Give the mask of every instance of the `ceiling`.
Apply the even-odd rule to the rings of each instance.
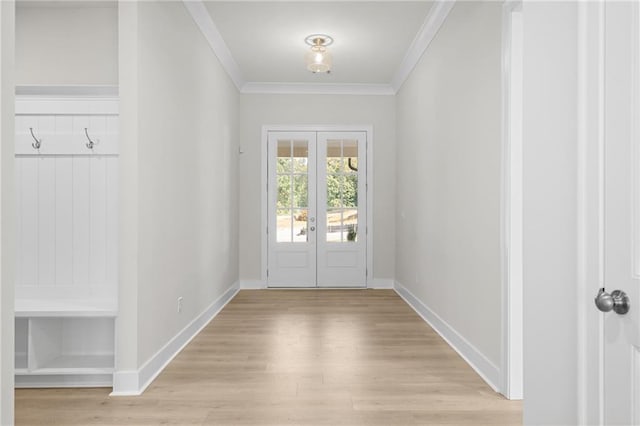
[[[242,80],[246,83],[291,84],[348,84],[389,85],[401,64],[407,52],[423,25],[433,2],[427,1],[333,1],[329,2],[309,1],[204,1],[206,9],[236,65]],[[333,68],[331,74],[314,74],[306,70],[304,56],[308,48],[304,41],[305,37],[317,33],[327,34],[335,39],[330,49],[333,55]]]

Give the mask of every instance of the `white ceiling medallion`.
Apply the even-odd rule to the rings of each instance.
[[[312,47],[305,57],[306,65],[308,70],[314,73],[330,73],[332,65],[332,56],[327,47],[333,43],[333,38],[324,34],[312,34],[305,38],[305,43]]]

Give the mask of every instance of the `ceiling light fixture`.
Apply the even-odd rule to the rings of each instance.
[[[333,43],[333,38],[327,35],[321,34],[314,34],[305,38],[305,43],[311,47],[310,51],[306,54],[305,58],[307,67],[308,70],[314,73],[330,73],[332,65],[332,56],[326,47]]]

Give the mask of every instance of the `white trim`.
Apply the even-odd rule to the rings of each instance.
[[[267,275],[268,261],[268,202],[268,133],[272,130],[277,130],[277,126],[262,126],[260,145],[261,147],[261,185],[260,189],[261,197],[261,228],[260,233],[261,255],[261,264],[260,268],[261,274],[260,280],[268,287],[268,277]]]
[[[15,96],[22,96],[51,97],[118,97],[119,93],[119,86],[103,85],[87,85],[83,86],[65,85],[20,85],[15,87]]]
[[[15,388],[66,388],[89,387],[112,387],[114,376],[110,373],[102,374],[23,374],[16,372],[15,379]]]
[[[402,86],[422,57],[424,53],[440,29],[455,4],[455,0],[437,0],[432,6],[423,24],[406,53],[390,84],[395,92],[399,91]]]
[[[127,370],[125,371],[116,371],[113,375],[113,390],[110,396],[139,396],[142,392],[139,385],[139,374],[137,370]]]
[[[493,390],[497,392],[499,388],[500,372],[499,368],[495,365],[451,326],[434,312],[402,285],[396,281],[394,285],[394,289],[399,296],[426,322],[462,357]]]
[[[260,280],[240,280],[240,290],[245,290],[266,289],[267,287],[266,281]]]
[[[268,207],[267,192],[267,165],[268,159],[267,154],[268,133],[280,131],[305,132],[323,132],[358,131],[366,133],[367,159],[367,176],[366,180],[367,188],[367,245],[366,250],[367,262],[367,287],[369,287],[374,275],[373,260],[373,238],[374,232],[373,209],[374,187],[373,180],[373,125],[263,125],[261,135],[261,233],[261,281],[267,283],[268,248],[267,243],[267,211]]]
[[[373,176],[374,166],[373,160],[374,156],[373,130],[373,126],[363,126],[366,132],[366,159],[367,165],[366,186],[367,190],[366,194],[367,202],[367,215],[366,219],[367,231],[366,264],[367,262],[367,287],[371,286],[370,282],[374,279],[375,272],[373,262],[374,247],[373,243],[374,229],[374,211],[373,207],[374,193],[374,180]]]
[[[119,101],[117,97],[73,97],[57,96],[53,97],[39,96],[16,96],[15,103],[15,115],[119,115]]]
[[[393,289],[395,283],[393,279],[373,278],[369,280],[367,284],[367,288],[374,289]]]
[[[183,0],[185,7],[199,28],[223,67],[239,91],[242,88],[245,82],[241,72],[237,64],[224,40],[212,19],[203,1],[199,0]]]
[[[501,304],[501,345],[500,392],[509,399],[518,400],[523,399],[523,320],[522,277],[516,278],[514,272],[515,262],[520,263],[517,269],[522,270],[522,233],[516,234],[521,238],[515,243],[521,247],[516,251],[512,245],[515,236],[512,232],[517,225],[522,232],[522,217],[514,224],[514,216],[511,211],[516,207],[512,182],[514,172],[519,174],[522,180],[522,164],[515,165],[512,155],[512,145],[514,141],[510,130],[513,123],[511,99],[514,95],[512,88],[512,43],[513,36],[512,25],[514,13],[522,11],[522,0],[510,0],[503,3],[502,20],[502,154],[501,177],[501,236],[500,240],[502,293]],[[519,254],[519,259],[513,257],[514,252]],[[523,212],[521,204],[517,211]],[[522,144],[522,136],[518,140]]]
[[[310,83],[294,83],[246,82],[240,90],[242,94],[320,94],[343,95],[376,95],[391,96],[395,95],[395,91],[389,84],[332,84]]]
[[[136,371],[128,371],[116,372],[114,375],[114,387],[111,396],[141,395],[153,381],[175,357],[179,353],[191,342],[191,340],[201,332],[238,292],[240,288],[239,282],[234,282],[225,292],[197,317],[175,336],[170,341],[148,360]]]

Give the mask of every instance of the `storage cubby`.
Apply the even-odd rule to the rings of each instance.
[[[114,329],[115,317],[42,317],[16,318],[16,387],[111,386],[115,364],[114,359]]]
[[[113,372],[114,363],[114,324],[113,319],[107,318],[31,318],[30,323],[31,351],[30,364],[32,371],[55,373],[76,374]]]

